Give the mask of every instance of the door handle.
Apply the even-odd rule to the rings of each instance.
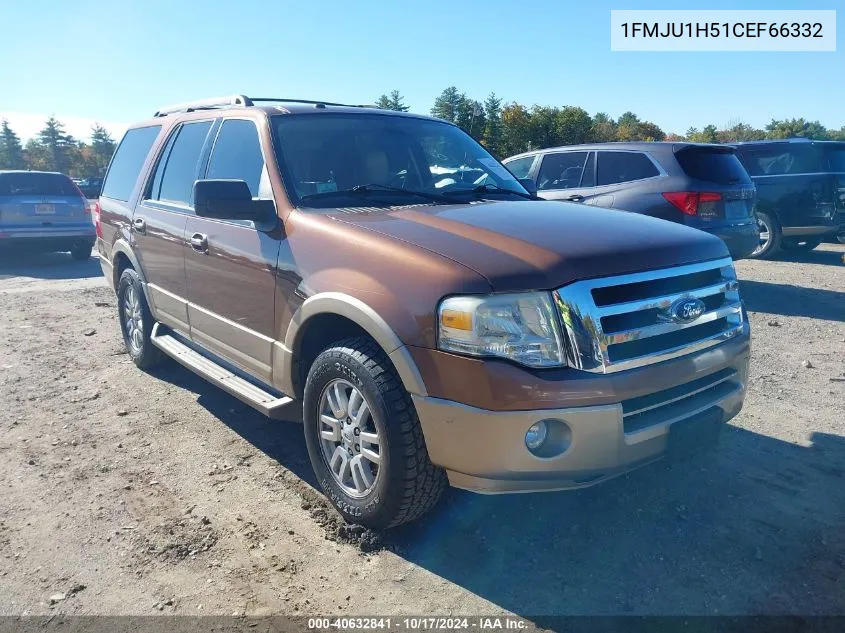
[[[568,201],[578,202],[584,199],[584,195],[574,194],[569,196],[565,199]]]
[[[195,251],[203,253],[207,253],[208,247],[207,235],[199,233],[195,233],[190,237],[189,242],[190,245]]]
[[[133,221],[132,226],[137,233],[144,234],[146,231],[146,224],[145,219],[140,217],[136,217]]]

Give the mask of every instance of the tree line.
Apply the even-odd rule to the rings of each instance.
[[[114,140],[105,128],[97,124],[92,126],[89,142],[81,141],[66,133],[64,125],[51,115],[37,135],[23,144],[18,136],[5,119],[0,122],[0,169],[25,169],[62,172],[72,177],[85,178],[103,176],[116,145]]]
[[[828,129],[817,121],[808,121],[803,118],[773,120],[762,130],[741,121],[732,121],[721,128],[711,124],[701,129],[690,127],[685,134],[666,133],[655,123],[640,119],[634,112],[626,112],[616,119],[603,112],[592,115],[578,106],[527,106],[514,102],[505,103],[493,93],[481,102],[450,86],[437,96],[430,111],[432,115],[455,123],[479,141],[495,156],[503,158],[529,150],[592,142],[631,141],[683,141],[717,143],[800,137],[821,140],[845,140],[845,125],[838,130]],[[107,130],[98,124],[92,126],[89,141],[78,140],[67,134],[62,123],[51,116],[37,135],[23,144],[5,118],[0,125],[0,169],[27,169],[63,172],[73,177],[94,177],[104,175],[116,143]],[[393,90],[377,99],[377,107],[398,111],[409,111],[400,92]]]
[[[505,103],[492,92],[484,101],[478,101],[450,85],[436,98],[430,111],[431,115],[453,122],[479,141],[495,156],[503,158],[526,151],[564,145],[598,142],[627,141],[682,141],[716,143],[726,143],[755,140],[803,137],[819,140],[845,140],[845,125],[838,130],[827,129],[817,121],[808,121],[803,118],[773,120],[761,130],[738,120],[730,122],[721,128],[711,124],[701,129],[690,127],[685,134],[666,133],[655,123],[640,119],[634,112],[626,112],[616,119],[603,112],[591,115],[582,108],[575,106],[527,106],[515,102]],[[395,90],[378,98],[377,104],[380,108],[402,111],[408,110],[399,91]]]

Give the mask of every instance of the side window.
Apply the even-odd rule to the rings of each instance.
[[[599,151],[598,155],[597,186],[634,181],[652,177],[659,175],[659,171],[645,154],[638,152],[615,152]]]
[[[820,161],[813,147],[809,145],[792,145],[784,143],[765,147],[761,147],[743,151],[742,155],[748,171],[752,176],[769,175],[769,176],[808,173],[821,171]]]
[[[538,190],[546,190],[576,188],[580,186],[581,176],[589,152],[564,152],[544,155],[542,159],[542,163],[538,174],[537,183]]]
[[[517,178],[527,178],[536,156],[532,155],[527,157],[519,158],[509,162],[504,166]]]
[[[169,149],[165,148],[158,166],[153,182],[154,186],[151,198],[190,206],[192,203],[193,185],[198,175],[199,161],[201,152],[212,123],[210,120],[200,122],[183,124],[176,134],[174,140],[168,143]],[[158,191],[155,190],[158,183]]]
[[[130,129],[124,136],[113,157],[100,196],[117,200],[128,201],[151,148],[161,129],[161,125],[149,127]]]
[[[259,187],[264,167],[264,160],[259,140],[257,128],[252,121],[232,119],[224,121],[217,136],[209,162],[206,178],[211,179],[233,179],[242,180],[246,182],[253,197],[258,196]]]

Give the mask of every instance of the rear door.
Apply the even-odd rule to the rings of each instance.
[[[781,142],[740,147],[739,152],[742,161],[757,187],[758,210],[775,215],[788,234],[788,228],[820,226],[832,223],[834,187],[821,155],[812,142]]]
[[[174,128],[158,157],[155,167],[134,214],[131,225],[133,246],[144,272],[151,300],[157,319],[189,336],[190,330],[187,305],[187,288],[185,274],[185,232],[187,220],[193,213],[193,184],[199,176],[203,156],[207,153],[207,142],[214,124],[213,119],[182,123]]]
[[[0,227],[8,233],[27,234],[55,231],[57,229],[80,228],[93,230],[88,206],[84,197],[74,183],[66,176],[58,173],[36,172],[0,172]]]
[[[845,225],[845,143],[833,142],[819,143],[819,145],[824,153],[825,163],[830,172],[830,179],[833,192],[833,196],[834,208],[837,215],[836,222],[840,225]]]
[[[272,382],[272,357],[275,334],[274,305],[276,265],[283,232],[279,222],[260,227],[251,221],[219,220],[190,215],[187,219],[185,261],[191,338],[206,348],[268,383]],[[242,118],[226,118],[221,124],[214,140],[205,175],[209,179],[232,179],[245,181],[254,198],[273,199],[262,146],[255,120]]]

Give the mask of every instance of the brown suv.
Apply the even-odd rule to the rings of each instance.
[[[98,246],[104,272],[117,292],[121,328],[129,353],[139,367],[150,368],[164,353],[268,416],[279,417],[290,402],[302,401],[306,444],[318,481],[345,518],[373,527],[388,527],[412,520],[434,506],[446,483],[485,494],[585,487],[657,459],[677,445],[700,450],[743,405],[751,337],[731,258],[720,239],[684,226],[643,216],[536,199],[497,161],[455,125],[427,117],[338,104],[238,96],[170,107],[128,130],[110,165],[97,211]]]

